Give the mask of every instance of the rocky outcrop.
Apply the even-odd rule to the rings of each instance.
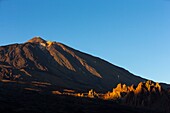
[[[134,86],[135,85],[129,86],[127,86],[124,84],[119,83],[115,89],[114,87],[112,92],[109,92],[104,95],[104,99],[107,100],[115,100],[120,99],[126,95],[128,93],[135,91]]]
[[[87,97],[92,98],[98,98],[99,97],[98,93],[96,93],[92,88],[88,93]]]
[[[163,91],[161,85],[160,87],[159,83],[154,83],[154,82],[149,80],[149,81],[144,82],[140,82],[137,86],[138,87],[133,86],[135,85],[127,86],[124,84],[119,83],[115,89],[114,87],[112,92],[110,92],[106,93],[105,97],[103,98],[108,99],[115,99],[113,100],[120,98],[124,98],[124,97],[128,99],[132,95],[138,98],[139,97],[143,96],[144,100],[145,99],[149,97],[147,96],[154,95],[161,96]],[[142,104],[143,99],[140,99],[142,100],[138,103]],[[149,98],[148,100],[150,100]],[[146,98],[145,97],[146,95]]]
[[[141,107],[145,108],[154,109],[160,111],[166,112],[168,113],[170,110],[169,103],[170,105],[170,97],[168,91],[164,90],[159,83],[156,83],[152,81],[147,81],[145,82],[141,82],[135,87],[134,85],[128,86],[127,86],[124,84],[118,84],[116,88],[114,88],[112,92],[109,92],[104,95],[104,99],[107,100],[119,100],[120,103],[132,106]]]

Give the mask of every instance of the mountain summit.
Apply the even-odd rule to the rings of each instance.
[[[111,89],[119,83],[130,85],[133,84],[137,84],[146,80],[138,76],[134,75],[128,71],[120,67],[114,65],[106,61],[101,59],[79,51],[65,45],[61,43],[47,41],[39,37],[35,37],[22,44],[14,44],[0,47],[0,75],[1,79],[7,79],[21,81],[28,81],[47,82],[56,86],[60,87],[73,89],[80,90],[85,90],[94,89],[97,91],[106,91]]]
[[[46,41],[45,40],[38,36],[33,38],[29,40],[28,41],[28,42],[35,43],[45,43]]]

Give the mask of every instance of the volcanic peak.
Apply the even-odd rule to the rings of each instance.
[[[43,47],[48,47],[55,43],[56,42],[48,41],[47,41],[38,36],[34,37],[26,42],[37,44],[38,44]]]
[[[38,36],[34,37],[31,39],[26,42],[35,43],[46,43],[46,40],[45,40]]]

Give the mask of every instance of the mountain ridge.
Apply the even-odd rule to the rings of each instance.
[[[19,73],[18,80],[21,76],[25,80],[32,80],[45,81],[59,86],[63,86],[68,88],[87,89],[94,89],[104,91],[108,90],[114,87],[119,83],[124,83],[128,85],[135,84],[137,85],[140,82],[146,81],[146,79],[142,78],[131,73],[125,69],[110,63],[98,57],[93,56],[88,54],[72,48],[62,43],[54,42],[47,41],[39,37],[35,37],[22,44],[13,44],[5,46],[0,46],[0,62],[8,64],[16,74]],[[2,72],[6,72],[9,78],[10,72],[4,71]],[[0,66],[3,67],[3,65]]]

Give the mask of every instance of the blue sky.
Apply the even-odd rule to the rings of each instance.
[[[21,43],[26,41],[35,36],[40,36],[47,40],[61,42],[81,51],[97,56],[114,64],[122,67],[137,75],[160,82],[170,83],[170,0],[0,0],[0,45],[4,45],[14,43]]]

